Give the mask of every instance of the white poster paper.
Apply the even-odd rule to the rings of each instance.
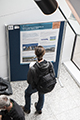
[[[56,60],[56,55],[57,47],[59,32],[60,26],[60,22],[50,22],[46,23],[42,23],[28,24],[20,25],[20,63],[23,64],[24,64],[36,61],[37,59],[34,52],[36,46],[40,45],[44,47],[46,51],[45,56],[44,54],[44,59],[46,59],[46,60],[55,62]]]

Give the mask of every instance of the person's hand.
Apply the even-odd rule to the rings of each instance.
[[[0,120],[2,120],[2,115],[0,115]]]
[[[36,62],[32,62],[29,64],[29,68],[33,66],[35,63]]]

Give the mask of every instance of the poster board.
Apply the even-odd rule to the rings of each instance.
[[[27,80],[27,75],[29,67],[30,62],[32,62],[36,61],[36,58],[34,52],[36,46],[41,45],[46,49],[46,53],[44,57],[44,59],[45,59],[52,62],[54,66],[56,77],[58,76],[59,64],[60,58],[61,46],[64,32],[64,28],[65,22],[63,21],[57,21],[53,22],[49,22],[37,23],[33,23],[17,25],[8,25],[6,26],[7,38],[8,57],[8,69],[9,73],[8,73],[10,81],[14,81]]]

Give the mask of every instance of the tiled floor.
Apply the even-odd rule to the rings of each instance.
[[[74,81],[70,75],[66,70],[63,65],[61,65],[60,76],[60,78],[59,78],[63,84],[64,87],[61,87],[58,81],[55,88],[51,93],[46,94],[45,97],[45,102],[43,110],[43,113],[40,115],[36,115],[34,114],[35,110],[34,105],[35,101],[37,101],[37,93],[33,94],[32,97],[31,113],[29,115],[25,114],[25,116],[26,120],[80,120],[80,89]],[[19,81],[17,82],[11,82],[12,87],[13,91],[13,95],[9,96],[12,98],[16,100],[20,105],[24,105],[24,90],[25,90],[27,86],[27,82],[25,81]]]

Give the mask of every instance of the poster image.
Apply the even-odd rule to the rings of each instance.
[[[43,46],[45,49],[46,53],[51,52],[55,52],[55,45],[50,45],[48,46]]]
[[[35,47],[39,46],[38,45],[38,43],[34,43],[36,44],[24,44],[22,45],[23,51],[28,51],[35,50]]]
[[[36,46],[37,48],[38,44],[39,43],[34,43],[36,44],[23,44],[22,47],[23,54],[22,55],[22,62],[27,63],[25,62],[30,62],[38,60],[37,59],[35,55],[36,54],[32,54],[35,49]]]
[[[37,60],[36,56],[26,56],[28,57],[23,57],[23,62],[32,62]]]

